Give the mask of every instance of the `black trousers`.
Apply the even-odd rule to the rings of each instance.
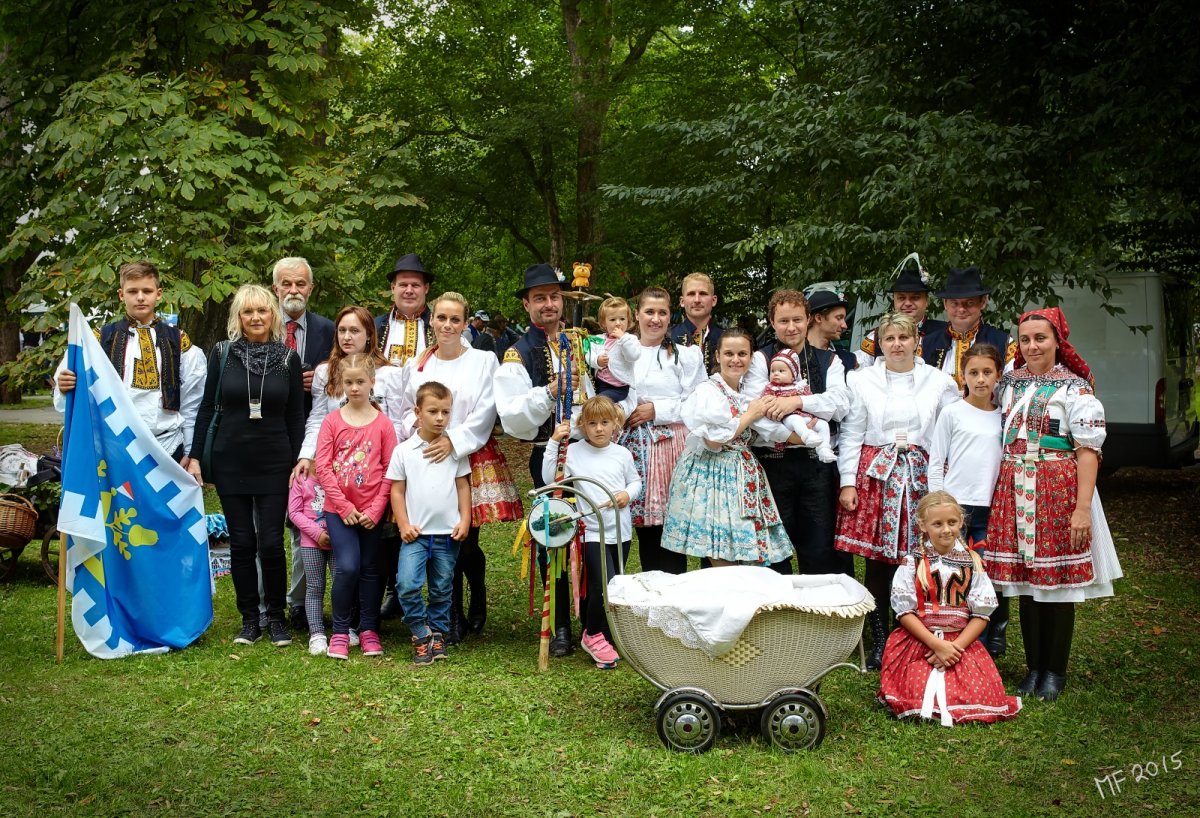
[[[757,447],[754,452],[762,465],[785,530],[793,545],[800,574],[842,573],[853,576],[853,561],[851,556],[834,550],[838,474],[835,463],[821,463],[813,454],[813,449],[795,447],[777,451]],[[790,560],[770,566],[782,573],[791,573],[791,564]]]
[[[568,576],[564,575],[555,580],[553,591],[555,610],[555,620],[552,624],[553,629],[569,628],[571,612],[570,597],[570,580]],[[535,488],[543,488],[547,483],[542,477],[542,463],[546,448],[545,445],[533,445],[529,461],[529,471]],[[545,584],[547,569],[547,559],[544,552],[539,554],[538,563],[542,580]]]
[[[259,495],[218,494],[225,515],[230,537],[230,563],[238,610],[244,621],[259,621],[259,603],[257,557],[261,567],[267,617],[283,620],[287,588],[287,570],[283,539],[287,500],[287,493]]]
[[[599,542],[586,542],[584,546],[585,550],[585,595],[581,605],[581,618],[584,629],[588,634],[602,633],[611,643],[612,637],[604,607],[601,562],[601,546]],[[617,546],[609,542],[604,548],[609,578],[617,574]],[[621,562],[624,563],[628,558],[631,543],[627,541],[621,545]]]
[[[635,528],[638,541],[638,551],[642,571],[648,571],[657,570],[676,575],[686,573],[687,569],[687,555],[664,549],[661,545],[663,530],[663,526],[640,526]]]

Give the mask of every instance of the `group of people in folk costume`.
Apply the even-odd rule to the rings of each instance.
[[[454,291],[428,300],[434,275],[412,253],[399,259],[388,278],[394,306],[380,317],[351,304],[330,321],[307,310],[313,275],[304,258],[282,258],[273,270],[273,290],[245,284],[231,302],[227,338],[204,357],[183,333],[155,318],[162,285],[154,265],[135,261],[119,270],[125,316],[100,330],[101,341],[158,441],[198,480],[215,483],[230,530],[232,574],[242,626],[234,641],[291,644],[290,627],[308,631],[310,653],[346,660],[356,644],[366,656],[381,656],[380,619],[399,612],[408,626],[417,665],[448,658],[448,647],[485,628],[486,558],[478,542],[482,525],[521,519],[524,510],[493,428],[530,443],[529,475],[538,488],[560,474],[598,478],[617,499],[604,513],[634,535],[602,552],[598,525],[585,523],[581,645],[599,668],[618,663],[600,600],[599,559],[613,561],[636,540],[641,570],[682,573],[693,555],[703,567],[753,563],[784,573],[853,573],[853,555],[865,558],[865,583],[879,604],[870,618],[870,668],[881,669],[880,700],[899,716],[918,715],[946,722],[1008,719],[1020,709],[1020,699],[1006,694],[992,658],[1005,652],[1009,598],[1018,597],[1028,673],[1015,692],[1054,701],[1064,689],[1077,601],[1109,595],[1120,568],[1094,485],[1106,426],[1088,366],[1070,344],[1066,317],[1054,307],[1022,314],[1016,340],[982,320],[989,293],[977,268],[951,269],[940,292],[948,321],[928,318],[931,290],[920,267],[902,267],[891,288],[892,308],[853,354],[834,345],[846,329],[847,302],[833,291],[776,290],[765,307],[773,338],[758,349],[749,333],[713,321],[717,297],[708,275],[687,275],[678,302],[686,317],[672,326],[676,297],[661,287],[647,287],[631,301],[610,297],[599,307],[599,336],[564,325],[563,276],[545,263],[529,267],[516,294],[530,320],[524,335],[496,331]],[[564,657],[574,650],[568,577],[551,577],[554,611],[550,655]],[[332,633],[326,637],[323,608],[327,571],[332,575]],[[56,374],[56,401],[76,383],[64,363]],[[283,545],[285,525],[292,528],[291,590]],[[210,474],[200,468],[206,439],[212,440]]]

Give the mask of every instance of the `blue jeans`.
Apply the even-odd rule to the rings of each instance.
[[[990,506],[962,505],[965,516],[964,527],[964,538],[968,544],[983,541],[986,537],[987,529],[990,516]]]
[[[461,544],[447,535],[423,535],[411,542],[401,544],[396,583],[405,623],[419,640],[425,638],[432,632],[448,633],[454,570]],[[422,589],[428,583],[428,605],[423,597]]]
[[[379,526],[368,529],[361,526],[346,526],[336,514],[331,513],[324,515],[332,546],[334,567],[332,598],[333,620],[333,634],[348,634],[352,621],[355,600],[360,604],[359,630],[377,631],[381,598],[380,578],[377,571],[378,550],[381,534]]]

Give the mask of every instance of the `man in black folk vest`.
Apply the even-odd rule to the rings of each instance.
[[[413,252],[399,258],[388,277],[389,286],[394,304],[389,312],[376,317],[376,329],[380,352],[395,366],[403,366],[409,358],[415,357],[434,342],[427,302],[428,293],[435,276],[426,271],[419,256]]]
[[[900,272],[890,290],[895,311],[908,315],[917,323],[918,333],[917,355],[920,355],[927,336],[945,327],[945,322],[927,317],[930,292],[925,273],[914,258]],[[855,354],[860,367],[871,367],[880,354],[875,338],[875,331],[873,328],[864,338]]]
[[[143,418],[163,450],[185,467],[189,461],[184,452],[191,449],[196,413],[202,397],[207,371],[207,359],[182,331],[158,319],[155,311],[163,293],[158,269],[147,260],[123,264],[119,269],[120,286],[118,297],[123,304],[125,315],[95,332],[102,347],[121,378],[139,415]],[[55,375],[54,407],[65,412],[65,393],[76,388],[77,374],[67,369],[65,356]]]
[[[563,279],[549,264],[536,264],[525,270],[523,287],[516,292],[529,316],[530,328],[506,352],[494,378],[494,391],[498,415],[505,433],[533,444],[528,468],[535,487],[543,487],[542,464],[547,442],[555,424],[555,413],[561,389],[570,389],[572,420],[577,420],[583,402],[596,394],[582,351],[582,331],[563,327]],[[549,653],[556,657],[565,656],[574,650],[570,623],[569,578],[561,577],[555,583],[555,619]],[[572,377],[569,382],[557,376],[566,366]],[[632,406],[621,405],[627,416]]]
[[[840,339],[848,327],[846,319],[849,304],[839,294],[829,290],[816,290],[808,295],[809,321],[807,340],[812,347],[831,351],[840,359],[846,372],[857,368],[858,361],[855,355],[848,350],[837,348],[834,343]]]
[[[944,288],[935,294],[943,300],[950,323],[926,333],[918,353],[926,363],[941,369],[952,376],[962,386],[962,364],[966,351],[975,343],[989,343],[996,347],[1004,357],[1006,367],[1012,363],[1016,347],[1007,332],[984,323],[982,317],[991,289],[983,285],[979,268],[973,266],[961,269],[951,268]]]
[[[704,273],[693,273],[686,276],[682,282],[680,304],[685,314],[681,323],[671,328],[670,335],[673,341],[680,346],[701,346],[706,371],[711,374],[717,370],[717,351],[722,333],[723,327],[713,320],[713,311],[718,301],[712,279]]]
[[[853,566],[851,557],[834,549],[838,481],[837,463],[821,463],[812,447],[767,445],[762,440],[755,442],[753,452],[763,466],[784,527],[793,544],[800,574],[852,573]],[[827,349],[816,348],[807,341],[809,323],[808,300],[797,290],[779,290],[768,301],[767,316],[776,338],[755,352],[741,391],[753,398],[761,395],[768,381],[769,361],[774,354],[784,348],[794,350],[801,363],[801,373],[814,394],[802,397],[769,398],[768,417],[777,421],[800,409],[830,422],[832,434],[836,434],[836,423],[844,418],[849,408],[850,393],[845,381],[845,368],[839,356]],[[770,566],[781,573],[792,573],[791,560]]]

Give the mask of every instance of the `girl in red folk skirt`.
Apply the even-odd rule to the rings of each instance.
[[[979,556],[959,539],[965,514],[957,502],[948,492],[936,491],[925,496],[917,506],[917,520],[924,537],[920,550],[905,557],[895,574],[890,599],[899,625],[886,641],[878,698],[898,718],[913,716],[939,720],[944,727],[967,721],[993,722],[1014,717],[1021,708],[1021,699],[1007,695],[994,663],[979,639],[998,600]]]

